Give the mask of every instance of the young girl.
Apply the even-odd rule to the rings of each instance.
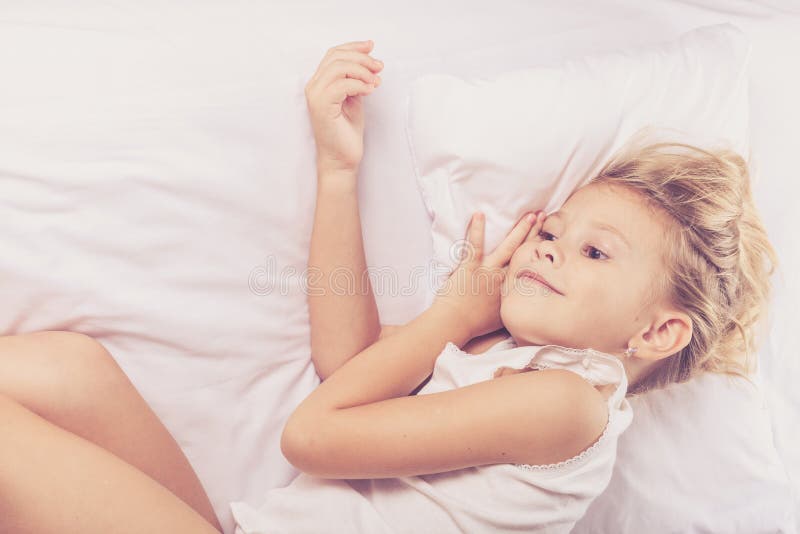
[[[618,437],[632,421],[627,395],[685,380],[702,370],[747,375],[753,368],[746,356],[754,350],[753,329],[766,303],[774,254],[752,202],[745,162],[733,152],[710,152],[681,144],[631,145],[605,166],[591,183],[577,190],[555,214],[525,214],[494,251],[483,251],[484,218],[476,213],[467,230],[468,251],[428,309],[406,325],[382,328],[367,277],[356,194],[363,135],[362,98],[380,84],[381,63],[370,57],[372,42],[355,42],[330,49],[305,89],[317,146],[318,191],[309,262],[315,273],[309,279],[312,359],[323,382],[291,415],[280,442],[286,458],[303,472],[287,487],[270,491],[261,507],[232,503],[238,533],[367,532],[568,532],[610,480]],[[62,419],[34,407],[37,391],[21,386],[16,367],[0,373],[0,427],[0,532],[216,532],[204,495],[188,465],[178,462],[167,471],[165,460],[181,453],[103,351],[82,338],[83,352],[97,352],[81,366],[82,383],[107,383],[100,405],[81,402]],[[117,421],[100,406],[124,404],[137,426],[135,434],[120,424],[108,429],[102,421]],[[137,456],[120,444],[133,435],[147,436],[149,454]],[[352,275],[355,291],[344,295],[332,281],[343,268]],[[70,399],[98,399],[76,387]]]

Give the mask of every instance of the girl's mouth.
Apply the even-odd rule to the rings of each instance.
[[[548,288],[555,293],[563,296],[564,294],[553,286],[545,279],[540,275],[532,270],[527,268],[526,268],[519,271],[517,275],[518,280],[524,278],[529,279],[538,284]]]

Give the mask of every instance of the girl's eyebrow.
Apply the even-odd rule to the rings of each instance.
[[[628,248],[632,248],[629,242],[623,234],[618,229],[611,225],[597,221],[592,221],[592,224],[597,228],[601,230],[607,231],[619,237]]]
[[[603,222],[597,221],[590,221],[591,225],[598,229],[609,232],[615,235],[630,249],[633,249],[630,243],[627,239],[622,232],[615,227],[609,224]],[[563,209],[548,216],[548,218],[555,217],[553,218],[563,219],[562,214],[566,213]]]

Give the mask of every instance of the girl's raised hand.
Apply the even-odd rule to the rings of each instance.
[[[541,230],[546,214],[541,212],[527,214],[520,219],[497,248],[491,254],[485,255],[483,249],[485,225],[485,216],[480,213],[474,214],[468,225],[466,238],[461,249],[461,262],[445,283],[438,291],[432,306],[443,307],[449,312],[456,315],[460,324],[466,327],[472,338],[497,330],[503,326],[500,316],[501,293],[509,261],[516,250],[526,239],[529,234],[538,234]]]
[[[363,155],[363,143],[364,121],[361,97],[369,94],[382,82],[377,74],[383,67],[383,63],[368,55],[374,46],[371,40],[343,44],[329,49],[316,71],[305,87],[305,93],[316,143],[318,173],[343,171],[356,172]]]

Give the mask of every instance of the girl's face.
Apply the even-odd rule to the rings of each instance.
[[[511,258],[502,293],[501,320],[518,345],[537,345],[554,344],[576,348],[591,348],[613,354],[621,354],[636,331],[650,319],[649,312],[655,303],[648,305],[652,283],[663,273],[661,245],[667,222],[666,217],[655,212],[635,193],[622,187],[603,184],[589,184],[574,192],[561,209],[547,217],[539,235],[530,235]],[[552,290],[532,277],[542,277]]]

